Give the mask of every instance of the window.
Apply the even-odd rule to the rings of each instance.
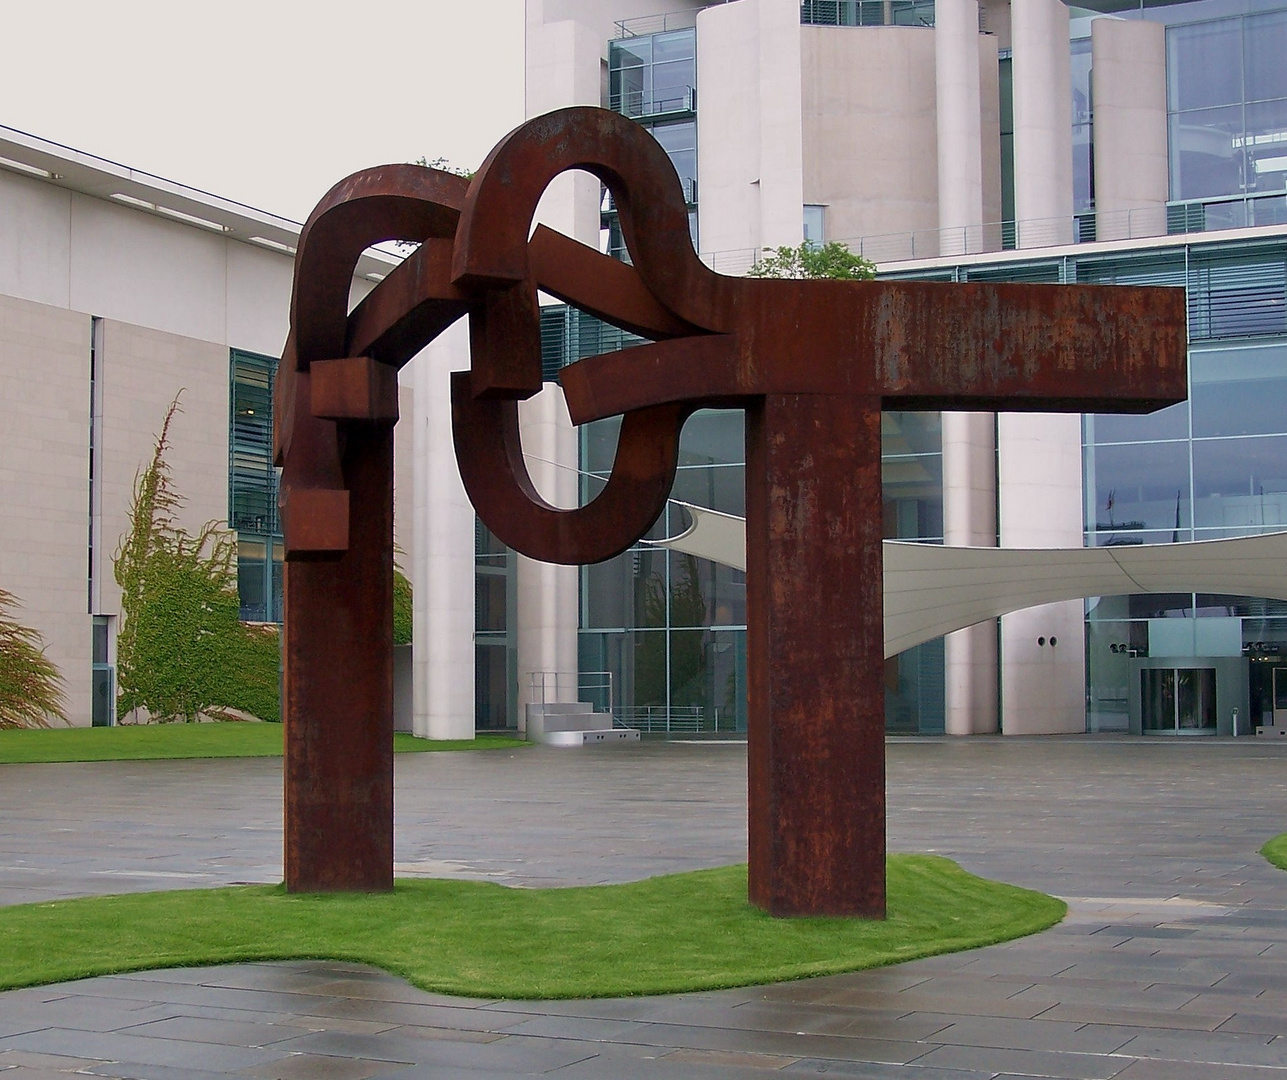
[[[1282,59],[1287,53],[1287,11],[1277,11],[1172,27],[1167,30],[1167,69],[1171,188],[1172,199],[1178,201],[1287,191],[1287,68]]]
[[[280,622],[281,618],[281,594],[283,547],[277,506],[278,476],[272,460],[272,397],[277,359],[235,350],[231,353],[229,467],[229,527],[238,534],[238,577],[242,619],[248,621]]]
[[[824,205],[808,204],[803,207],[803,238],[806,243],[819,246],[825,243],[824,216]]]

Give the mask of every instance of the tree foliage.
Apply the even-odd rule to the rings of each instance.
[[[45,656],[45,644],[39,632],[20,623],[13,612],[21,602],[12,594],[0,588],[0,729],[49,727],[51,718],[68,723],[62,677],[55,664]]]
[[[177,395],[168,410],[150,462],[136,477],[127,531],[114,557],[115,578],[121,589],[122,628],[117,642],[118,720],[142,708],[153,722],[196,721],[201,715],[229,717],[228,710],[239,710],[269,721],[279,719],[278,635],[275,629],[241,624],[236,571],[235,537],[210,521],[193,536],[177,524],[176,515],[184,500],[173,488],[167,457],[171,424],[180,407]]]
[[[413,606],[413,597],[412,586],[409,580],[395,564],[394,573],[393,598],[393,642],[395,646],[412,644]]]
[[[835,241],[818,244],[807,241],[796,247],[767,248],[748,273],[752,277],[802,279],[827,278],[845,280],[869,280],[875,277],[876,268],[874,263],[860,255],[853,253],[844,242]]]

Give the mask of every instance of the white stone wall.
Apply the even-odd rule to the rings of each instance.
[[[801,27],[804,85],[804,202],[826,204],[826,237],[841,240],[923,230],[930,234],[939,226],[935,60],[935,32],[926,28],[886,27],[845,28]]]
[[[47,645],[46,656],[56,664],[64,679],[69,719],[80,725],[90,724],[91,636],[87,583],[91,323],[88,316],[0,295],[0,491],[4,496],[0,515],[0,586],[23,602],[16,618],[39,631]]]
[[[112,575],[112,558],[125,528],[135,475],[149,460],[168,405],[182,389],[181,410],[172,424],[169,460],[176,490],[185,498],[179,521],[193,532],[210,520],[227,525],[230,349],[278,356],[287,335],[293,262],[290,256],[48,182],[0,170],[0,486],[6,502],[0,521],[0,586],[22,597],[25,620],[41,631],[66,680],[72,720],[90,723],[91,603],[88,590],[89,504],[90,357],[92,316],[101,319],[97,362],[101,411],[97,439],[101,456],[96,488],[102,523],[94,548],[95,614],[119,615],[119,592]],[[400,433],[398,537],[410,535],[410,451]],[[354,280],[352,302],[369,292],[371,282]],[[415,413],[409,390],[403,390],[402,411]]]
[[[1076,414],[998,414],[999,529],[1002,547],[1043,548],[1079,548],[1083,544],[1081,418]],[[1027,609],[1001,618],[1001,729],[1004,734],[1072,733],[1085,731],[1084,603],[1079,600]]]

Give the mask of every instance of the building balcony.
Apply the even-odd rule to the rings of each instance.
[[[630,91],[609,95],[609,109],[632,119],[652,121],[670,120],[694,117],[696,112],[696,89],[690,85],[649,92],[641,91]]]

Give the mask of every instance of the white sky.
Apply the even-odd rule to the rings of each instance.
[[[340,4],[330,0],[221,0],[210,5],[178,0],[0,0],[0,124],[300,221],[332,183],[358,169],[388,162],[443,157],[460,166],[475,168],[497,140],[523,119],[523,0],[365,0]]]

